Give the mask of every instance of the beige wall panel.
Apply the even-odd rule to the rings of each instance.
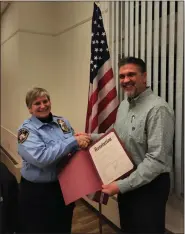
[[[63,30],[71,27],[89,18],[90,17],[92,17],[93,3],[94,2],[60,2],[58,8],[58,21],[59,31],[63,31]]]
[[[95,2],[85,2],[81,1],[83,2],[60,2],[57,11],[58,9],[58,26],[59,32],[63,32],[62,31],[80,23],[84,21],[89,20],[91,21],[91,19],[93,12],[93,3]],[[100,7],[103,14],[107,9],[108,6],[108,2],[101,2]]]
[[[5,42],[8,38],[12,36],[18,29],[19,25],[18,24],[18,7],[16,3],[12,3],[8,8],[6,11],[3,15],[1,21],[1,43]]]
[[[16,101],[19,99],[20,85],[18,82],[20,73],[19,68],[19,51],[18,47],[19,39],[19,35],[17,34],[14,36],[1,46],[1,125],[6,128],[10,130],[11,132],[15,132],[17,121],[19,114],[19,102]]]
[[[20,113],[20,117],[17,121],[18,125],[22,123],[24,119],[28,117],[28,112],[25,103],[25,96],[28,90],[36,86],[46,88],[53,96],[58,95],[56,91],[58,86],[57,79],[58,81],[58,73],[56,65],[57,51],[57,47],[56,39],[50,36],[38,35],[27,33],[20,33],[20,40],[19,44],[20,58],[21,74],[17,81],[20,85],[19,89],[20,91],[19,97]],[[58,105],[54,101],[53,105]]]
[[[56,14],[58,2],[21,2],[17,2],[17,3],[19,11],[19,28],[21,29],[42,33],[49,33],[53,34],[57,32],[57,14]]]
[[[75,130],[80,131],[84,130],[86,114],[88,94],[89,80],[89,75],[90,53],[90,46],[91,26],[89,21],[61,35],[59,39],[59,48],[58,46],[59,54],[59,58],[58,62],[59,70],[59,87],[62,87],[63,92],[58,93],[62,102],[62,112],[65,117],[69,119]]]

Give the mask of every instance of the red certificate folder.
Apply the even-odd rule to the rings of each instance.
[[[120,178],[123,178],[129,175],[134,169],[134,165],[131,160],[128,153],[127,154],[123,144],[117,135],[114,129],[106,133],[86,150],[80,150],[76,152],[63,168],[59,171],[58,177],[60,185],[63,195],[66,206],[67,205],[85,196],[96,192],[101,190],[106,178],[110,182]],[[111,142],[111,135],[114,139],[114,145],[115,149],[114,153],[109,160],[102,158],[109,154],[106,150],[110,150]],[[112,167],[113,164],[117,165],[116,164],[123,163],[123,171],[120,171],[120,175],[119,177],[117,170],[115,176]],[[118,147],[123,155],[126,155],[124,160],[116,161],[116,154]],[[102,164],[107,161],[110,164],[107,166]],[[111,168],[109,170],[111,174],[110,179],[109,176],[107,168]],[[124,162],[125,162],[129,165],[124,169]],[[99,158],[102,157],[101,161],[98,161]],[[100,167],[100,163],[104,167]],[[120,170],[120,164],[118,168]],[[105,173],[105,178],[103,177]]]

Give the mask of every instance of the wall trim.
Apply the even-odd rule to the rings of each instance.
[[[89,17],[81,21],[80,22],[73,25],[55,34],[55,36],[59,36],[64,33],[73,29],[81,25],[82,25],[87,22],[92,20],[92,16],[90,17]],[[106,10],[102,11],[102,15],[107,12],[108,12],[108,7]]]
[[[77,28],[77,27],[82,25],[89,21],[91,21],[92,17],[89,17],[81,21],[80,22],[73,25],[64,29],[63,30],[56,33],[43,32],[33,31],[35,30],[23,29],[25,28],[21,29],[21,28],[18,29],[9,36],[3,41],[1,42],[1,46],[5,44],[8,41],[14,36],[18,33],[25,33],[35,35],[40,35],[45,36],[56,37],[61,35],[75,28]],[[108,12],[108,7],[106,10],[102,11],[102,15],[107,12]]]
[[[32,34],[46,36],[55,37],[55,34],[50,33],[46,32],[40,32],[24,29],[18,29],[14,32],[7,38],[5,40],[1,42],[1,46],[3,45],[13,37],[17,34],[19,33],[23,33]]]
[[[1,42],[1,46],[11,39],[11,38],[17,34],[19,30],[17,30],[14,32],[9,36],[8,35],[8,39],[7,37],[4,41]]]
[[[4,129],[5,130],[12,135],[17,138],[17,135],[12,132],[8,129],[4,127],[1,125],[0,124],[0,128]]]
[[[10,160],[16,164],[21,164],[22,162],[22,160],[20,156],[17,151],[17,135],[12,132],[8,129],[0,125],[0,130],[1,135],[0,148],[2,147],[6,152],[5,153],[7,152],[10,157],[8,157],[13,159],[14,160]]]
[[[14,165],[18,165],[19,164],[11,155],[0,143],[0,149],[8,158]]]
[[[7,11],[11,4],[11,2],[7,2],[7,4],[4,9],[1,13],[1,19],[3,15],[3,13],[4,15],[6,11]]]
[[[0,145],[0,161],[5,164],[8,169],[16,178],[18,183],[20,182],[21,175],[20,172],[22,165],[21,163],[17,163],[5,149]]]

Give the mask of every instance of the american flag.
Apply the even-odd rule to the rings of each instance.
[[[103,20],[100,8],[94,3],[94,8],[92,20],[92,28],[91,49],[90,72],[90,79],[88,100],[88,104],[86,120],[86,133],[103,133],[110,128],[113,123],[115,122],[117,110],[119,102],[117,96],[115,81],[113,75],[113,69],[112,71],[110,56],[108,47],[107,42],[105,30],[103,24]]]
[[[108,46],[107,41],[105,30],[103,24],[103,20],[100,8],[94,3],[94,7],[92,21],[92,28],[91,49],[90,72],[90,79],[88,100],[88,104],[86,120],[86,133],[105,133],[112,125],[115,121],[118,107],[119,103],[117,95],[115,82],[113,74]],[[99,191],[94,194],[88,195],[89,198],[97,202],[101,203],[106,204],[108,200],[108,196]]]

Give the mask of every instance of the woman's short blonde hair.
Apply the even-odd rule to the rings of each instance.
[[[32,104],[36,99],[36,98],[46,96],[50,102],[50,96],[47,90],[46,90],[42,88],[36,87],[27,92],[26,97],[26,104],[28,108],[31,108]]]

